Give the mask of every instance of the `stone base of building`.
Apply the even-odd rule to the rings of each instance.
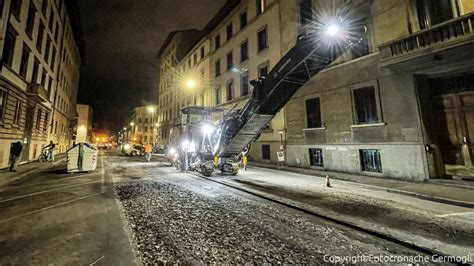
[[[327,145],[286,145],[286,164],[289,166],[307,168],[313,168],[319,170],[341,172],[362,175],[393,178],[406,180],[421,181],[429,178],[426,162],[426,155],[424,145],[420,144],[352,144],[336,145],[329,144]],[[380,171],[363,171],[361,150],[377,150],[380,155]],[[318,166],[313,166],[310,157],[310,149],[321,149],[322,155],[322,163]]]

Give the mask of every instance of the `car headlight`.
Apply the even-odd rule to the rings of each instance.
[[[129,144],[125,144],[124,147],[125,150],[127,150],[131,147],[130,146]]]

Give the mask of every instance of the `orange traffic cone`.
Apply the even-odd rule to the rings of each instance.
[[[328,174],[326,174],[326,185],[327,187],[331,187],[330,180],[330,178]]]

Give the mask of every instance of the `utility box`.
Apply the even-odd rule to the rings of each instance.
[[[86,172],[95,170],[97,166],[97,156],[98,150],[90,144],[86,143],[80,143],[75,145],[67,151],[67,173],[80,172]]]

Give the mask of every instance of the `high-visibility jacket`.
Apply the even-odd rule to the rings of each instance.
[[[151,144],[147,144],[145,147],[145,152],[147,153],[151,153],[152,151],[152,145]]]

